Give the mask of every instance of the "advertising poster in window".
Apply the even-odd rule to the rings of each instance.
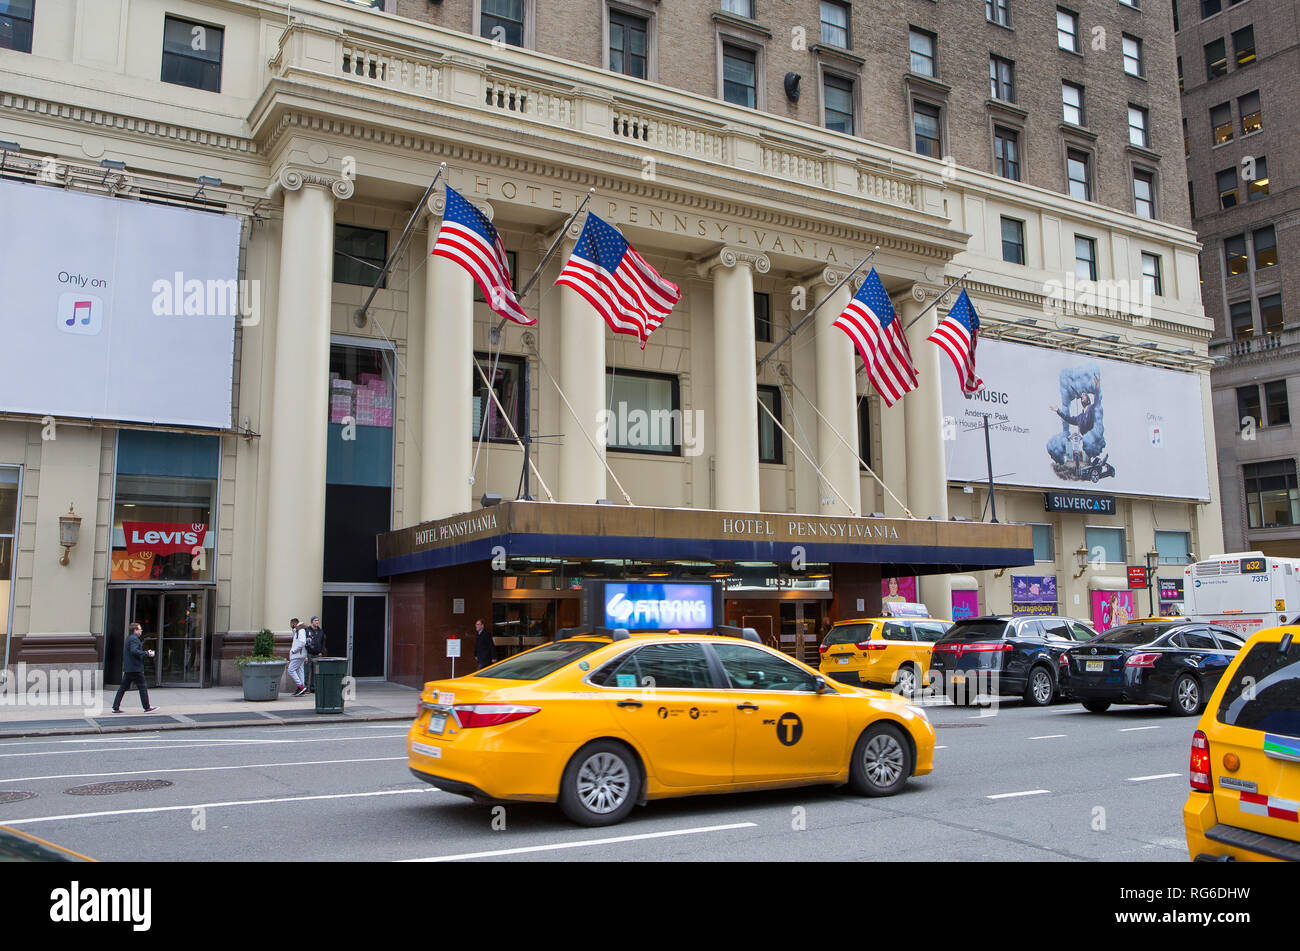
[[[1050,615],[1056,613],[1057,587],[1055,576],[1012,576],[1012,615]]]
[[[231,426],[232,379],[235,321],[242,312],[250,321],[260,303],[258,290],[237,281],[240,221],[232,216],[93,195],[24,182],[0,181],[0,287],[0,338],[0,412],[130,421],[223,429]]]
[[[963,619],[978,616],[979,612],[978,601],[978,591],[966,590],[953,590],[952,595],[952,618],[954,622]]]
[[[917,584],[915,575],[904,577],[894,577],[882,579],[882,603],[897,603],[901,602],[912,603],[917,603]]]
[[[971,398],[963,396],[953,367],[942,368],[945,455],[949,481],[972,482],[988,478],[983,427],[986,413],[989,417],[991,454],[995,473],[1007,484],[1207,500],[1209,489],[1200,380],[1198,375],[1042,348],[980,339],[977,369],[986,386]]]
[[[1160,612],[1162,616],[1171,616],[1181,611],[1184,598],[1184,582],[1182,578],[1175,579],[1163,578],[1157,578],[1156,582],[1158,586],[1160,606]]]
[[[1093,627],[1099,633],[1103,633],[1113,627],[1117,627],[1127,623],[1136,616],[1133,591],[1092,591],[1091,599]]]

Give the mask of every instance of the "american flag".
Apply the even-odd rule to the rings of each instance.
[[[533,325],[537,321],[525,313],[513,291],[506,252],[494,226],[476,207],[448,185],[446,189],[446,205],[441,227],[432,254],[456,261],[471,273],[490,309],[500,316],[522,325]]]
[[[985,384],[975,375],[975,354],[979,324],[979,319],[964,289],[946,316],[927,339],[942,348],[952,359],[961,383],[963,394],[970,395],[979,391]]]
[[[650,334],[659,327],[681,297],[680,289],[660,276],[627,242],[616,229],[595,215],[589,213],[574,251],[554,284],[570,286],[592,304],[614,332],[637,336],[643,350]]]
[[[897,318],[888,294],[873,267],[860,289],[834,323],[850,337],[861,355],[870,379],[887,406],[891,406],[906,393],[916,388],[918,380],[902,325]]]

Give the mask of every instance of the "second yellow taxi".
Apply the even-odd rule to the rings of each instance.
[[[820,672],[835,680],[857,686],[878,685],[907,697],[914,697],[918,687],[927,684],[933,646],[951,626],[951,622],[928,617],[923,604],[885,604],[889,616],[841,621],[831,627],[821,645]]]

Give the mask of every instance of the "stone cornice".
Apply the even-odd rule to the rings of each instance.
[[[318,168],[307,168],[295,166],[284,166],[279,169],[267,191],[269,198],[274,199],[280,191],[295,192],[307,187],[316,187],[329,190],[337,200],[346,200],[353,195],[355,188],[353,180],[349,177],[327,173]]]

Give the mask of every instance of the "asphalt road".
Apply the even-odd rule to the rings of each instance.
[[[482,859],[508,860],[687,861],[877,860],[966,861],[1187,861],[1181,816],[1194,718],[1173,718],[1157,707],[1116,708],[1097,716],[1072,703],[1031,709],[1012,699],[984,717],[975,708],[929,707],[937,732],[936,770],[889,799],[870,799],[823,787],[652,802],[616,827],[592,830],[571,825],[553,805],[511,804],[495,810],[431,788],[409,776],[404,749],[405,724],[312,725],[0,741],[0,824],[9,824],[101,860],[212,861]],[[67,792],[89,784],[159,782],[171,785],[87,795]],[[3,801],[16,792],[36,794],[20,801]]]

